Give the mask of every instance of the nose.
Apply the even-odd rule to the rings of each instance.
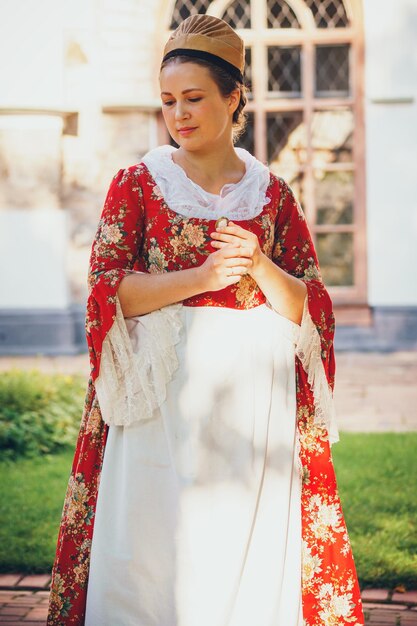
[[[187,112],[185,104],[181,102],[177,101],[176,107],[175,110],[175,118],[176,120],[180,120],[184,119],[188,117],[188,112]]]

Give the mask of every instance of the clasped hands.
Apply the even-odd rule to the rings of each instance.
[[[209,280],[211,285],[210,289],[220,289],[228,285],[238,282],[243,275],[248,274],[254,278],[257,270],[262,262],[262,258],[265,256],[260,247],[258,239],[256,235],[231,221],[226,225],[219,224],[214,231],[209,234],[213,240],[211,244],[215,250],[212,254],[210,254],[204,265],[210,274]]]

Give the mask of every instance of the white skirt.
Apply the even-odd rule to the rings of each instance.
[[[182,307],[184,333],[176,347],[179,365],[167,387],[166,400],[150,419],[125,426],[109,426],[99,487],[90,560],[85,626],[302,626],[301,589],[301,493],[296,424],[295,351],[292,328],[296,325],[264,304],[251,309],[240,310],[217,307]]]

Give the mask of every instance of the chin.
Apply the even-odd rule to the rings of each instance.
[[[189,151],[193,151],[198,150],[205,147],[205,143],[200,140],[196,140],[196,138],[190,137],[189,138],[183,137],[178,137],[174,139],[179,146],[184,149]]]

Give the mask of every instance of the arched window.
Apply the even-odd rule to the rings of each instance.
[[[360,0],[194,0],[177,0],[174,6],[171,29],[190,14],[206,13],[220,17],[229,23],[244,39],[246,47],[246,80],[250,88],[247,108],[249,120],[247,131],[238,144],[249,150],[292,186],[304,210],[314,237],[324,279],[330,290],[335,303],[364,304],[366,300],[366,258],[363,105],[362,100],[363,42]]]
[[[191,15],[196,14],[205,14],[207,10],[211,3],[211,0],[189,0],[187,1],[176,2],[173,11],[170,26],[172,30],[178,27],[182,21]]]

